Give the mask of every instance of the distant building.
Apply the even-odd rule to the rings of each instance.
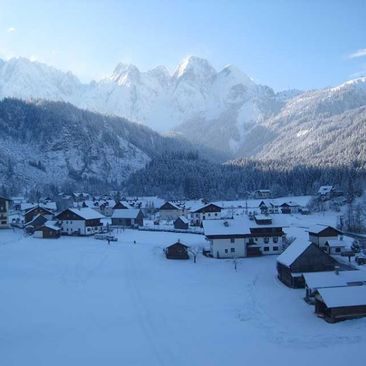
[[[281,213],[284,214],[291,214],[298,213],[300,210],[301,206],[297,203],[292,201],[287,201],[289,202],[284,202],[284,203],[280,205]]]
[[[267,189],[259,189],[261,190],[256,190],[254,193],[254,198],[260,199],[264,199],[272,197],[271,196],[271,190]]]
[[[341,232],[333,227],[324,225],[316,225],[311,227],[310,227],[308,231],[309,235],[309,240],[320,248],[325,249],[325,245],[327,241],[338,239],[338,236],[342,234]]]
[[[112,226],[121,227],[134,227],[143,226],[143,222],[144,216],[141,210],[139,209],[117,209],[113,211],[112,218],[111,217],[112,222]]]
[[[9,211],[10,199],[0,196],[0,229],[7,228],[9,227]]]
[[[339,264],[336,260],[322,250],[315,244],[298,239],[288,246],[288,247],[277,259],[277,269],[278,277],[283,283],[292,288],[300,288],[305,286],[303,275],[303,273],[310,272],[332,271]]]
[[[47,219],[48,220],[52,220],[54,215],[54,213],[50,210],[38,205],[32,208],[31,208],[25,212],[24,216],[24,220],[25,224],[26,224],[32,221],[37,215],[41,215]]]
[[[185,230],[189,228],[189,221],[186,217],[182,216],[179,216],[174,222],[174,228],[176,229]]]
[[[330,185],[325,185],[327,186],[321,186],[318,191],[317,194],[320,199],[324,200],[328,200],[334,196],[335,189],[334,186]]]
[[[33,236],[37,238],[49,238],[56,239],[60,237],[61,233],[61,228],[57,225],[57,221],[46,221],[44,225],[39,228],[35,231]]]
[[[102,226],[101,219],[105,217],[95,210],[87,207],[88,208],[70,208],[63,211],[55,217],[60,221],[61,225],[61,233],[68,235],[79,235],[83,236],[92,235],[101,232]]]
[[[191,218],[194,225],[200,225],[202,224],[204,220],[214,220],[221,219],[221,215],[222,209],[221,207],[217,205],[212,203],[209,203],[202,206],[191,211]]]
[[[189,259],[189,255],[188,252],[189,246],[186,245],[182,243],[178,240],[177,242],[173,244],[166,247],[164,251],[167,259]]]
[[[163,204],[159,209],[159,211],[160,219],[167,220],[174,220],[183,215],[183,209],[177,205],[173,203],[168,201]]]

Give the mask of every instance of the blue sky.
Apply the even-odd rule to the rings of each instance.
[[[134,63],[143,71],[163,63],[172,71],[182,58],[188,55],[206,57],[217,70],[228,64],[233,64],[239,67],[257,82],[268,85],[278,90],[290,88],[309,89],[334,85],[355,77],[366,74],[366,0],[311,0],[203,1],[177,0],[145,1],[133,0],[74,1],[34,0],[30,1],[0,0],[0,58],[22,56],[45,62],[63,70],[70,70],[84,81],[109,75],[119,61]]]

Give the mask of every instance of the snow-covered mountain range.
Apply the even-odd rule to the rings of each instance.
[[[69,102],[79,107],[106,114],[120,116],[146,125],[160,132],[169,132],[183,136],[192,142],[223,151],[237,157],[248,156],[259,158],[284,158],[290,155],[308,156],[312,157],[316,149],[326,151],[334,139],[326,147],[324,142],[334,129],[340,129],[338,135],[348,126],[341,117],[345,112],[355,116],[364,113],[359,108],[366,105],[366,78],[360,78],[332,88],[306,92],[290,90],[277,93],[268,86],[258,85],[244,73],[234,66],[228,66],[219,71],[215,70],[207,60],[192,56],[184,59],[171,74],[163,65],[143,73],[134,65],[118,64],[110,77],[84,85],[72,73],[65,73],[47,65],[22,58],[15,58],[8,61],[0,61],[0,97],[14,97],[23,99],[40,98],[55,101]]]

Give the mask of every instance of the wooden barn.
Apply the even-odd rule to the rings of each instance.
[[[37,215],[41,215],[45,217],[48,220],[52,220],[53,216],[54,216],[53,212],[45,208],[40,206],[36,206],[26,211],[24,215],[24,222],[27,223],[31,222]]]
[[[358,318],[366,316],[366,286],[351,286],[349,287],[339,287],[318,289],[318,293],[315,297],[315,312],[318,316],[323,318],[328,322],[333,323],[339,321],[350,319]]]
[[[305,242],[300,240],[295,240],[277,259],[277,266],[278,278],[286,285],[293,288],[304,288],[305,284],[303,276],[303,273],[310,272],[333,271],[338,264],[337,261],[314,244],[309,242]]]
[[[25,229],[28,233],[32,233],[37,230],[45,224],[48,220],[46,217],[40,214],[38,214],[29,222],[28,222],[24,225]]]
[[[112,220],[112,226],[121,227],[132,227],[143,226],[143,222],[144,216],[141,210],[139,209],[118,209],[113,212],[111,220]]]
[[[166,247],[164,251],[167,259],[180,259],[184,260],[185,259],[189,259],[189,255],[188,252],[189,246],[186,245],[182,243],[178,240],[177,242],[173,244]]]
[[[186,230],[189,228],[189,221],[186,217],[182,216],[179,216],[174,222],[174,227],[175,229]]]
[[[56,239],[60,237],[61,235],[61,228],[57,225],[57,221],[47,221],[43,226],[37,229],[34,233],[34,237],[41,238],[51,238]]]

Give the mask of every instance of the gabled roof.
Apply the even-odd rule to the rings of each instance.
[[[321,186],[318,191],[319,194],[326,194],[331,192],[334,188],[333,186],[329,185],[325,186]]]
[[[341,234],[341,232],[335,228],[331,226],[318,224],[309,228],[308,232],[311,233],[315,234],[319,234],[325,230],[329,228],[330,229],[334,230],[338,232],[338,234]]]
[[[141,211],[140,209],[117,209],[113,211],[112,218],[113,218],[120,219],[118,218],[125,219],[135,219]]]
[[[58,226],[57,225],[57,221],[47,221],[43,226],[52,230],[59,231],[62,229]]]
[[[48,214],[54,215],[53,214],[53,212],[46,208],[41,205],[38,205],[28,209],[25,213],[26,214],[27,214],[37,209],[41,209],[42,210]]]
[[[292,243],[290,244],[282,254],[277,257],[277,262],[282,264],[286,266],[287,267],[291,266],[300,255],[305,252],[305,251],[312,243],[301,239],[297,239]]]
[[[341,247],[346,247],[347,243],[345,241],[337,239],[331,239],[326,242],[326,246],[328,243],[329,247],[339,247],[343,248]]]
[[[166,246],[166,248],[169,248],[173,246],[178,245],[182,246],[186,248],[190,248],[189,247],[188,245],[183,243],[179,240],[178,241],[172,244]]]
[[[366,271],[360,270],[352,270],[350,271],[339,271],[338,274],[334,271],[318,272],[304,273],[303,275],[307,286],[311,289],[325,288],[332,287],[343,287],[351,285],[356,282],[366,282]]]
[[[76,215],[86,220],[96,219],[100,219],[106,217],[95,210],[91,208],[87,207],[84,208],[70,208],[63,211],[63,212],[68,210],[70,211]]]
[[[180,216],[174,221],[181,220],[183,223],[188,224],[189,224],[189,220],[184,216]]]
[[[340,307],[355,306],[366,306],[366,286],[350,286],[348,287],[343,287],[327,288],[319,289],[318,291],[321,297],[328,308]]]
[[[25,226],[31,226],[36,223],[37,225],[37,223],[42,225],[47,221],[47,217],[46,219],[42,214],[37,214],[32,220],[26,223],[25,222]]]
[[[221,207],[216,204],[212,203],[207,203],[209,204],[202,205],[202,206],[197,208],[193,211],[191,212],[194,213],[205,212],[205,209],[210,206],[214,206],[219,209],[222,210],[222,207]]]
[[[234,218],[236,219],[220,220],[204,220],[203,223],[204,234],[208,237],[213,236],[244,236],[250,234],[250,229],[248,223],[248,221],[243,218]]]
[[[160,210],[173,210],[171,209],[178,210],[182,210],[180,209],[182,208],[177,205],[169,201],[165,202],[159,209]]]

